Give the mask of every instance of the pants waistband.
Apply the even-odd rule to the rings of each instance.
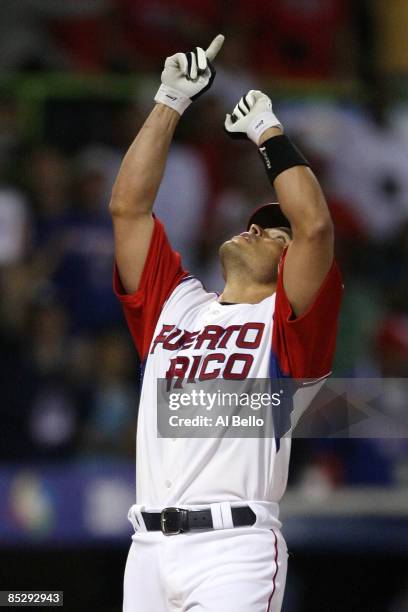
[[[255,523],[251,526],[254,528],[281,529],[281,524],[278,519],[279,515],[279,504],[274,502],[254,501],[236,501],[232,502],[218,502],[210,504],[200,505],[190,505],[182,504],[173,506],[189,510],[202,510],[207,509],[211,510],[212,519],[213,525],[212,529],[227,529],[234,528],[231,509],[233,507],[249,506],[256,516]],[[142,512],[156,512],[160,513],[165,508],[149,507],[144,505],[136,504],[129,509],[128,515],[128,519],[131,523],[136,533],[147,532],[146,527]]]

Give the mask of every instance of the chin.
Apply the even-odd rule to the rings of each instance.
[[[222,266],[224,270],[232,265],[237,265],[237,263],[241,261],[242,257],[241,250],[239,244],[231,239],[221,244],[218,251],[219,256]]]
[[[221,246],[219,248],[219,254],[221,257],[224,253],[228,253],[232,248],[232,250],[237,247],[236,243],[234,243],[232,239],[230,239],[221,244]]]

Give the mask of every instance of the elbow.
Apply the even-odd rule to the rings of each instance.
[[[306,219],[299,230],[294,229],[294,234],[301,234],[303,238],[309,241],[322,241],[333,240],[334,236],[334,229],[332,220],[328,211],[327,213],[317,216],[315,216],[308,220]]]
[[[128,206],[126,205],[124,201],[119,198],[115,197],[112,196],[109,205],[109,211],[111,216],[114,217],[124,216],[128,210]]]
[[[119,217],[128,216],[138,211],[139,209],[139,200],[134,193],[133,197],[126,191],[119,189],[114,186],[109,204],[109,209],[111,216],[115,217]]]
[[[328,213],[326,218],[320,219],[316,222],[313,225],[310,229],[310,239],[321,240],[326,240],[333,237],[334,231],[333,223],[329,214]]]
[[[112,216],[121,216],[126,213],[126,211],[129,207],[128,203],[128,199],[126,192],[122,189],[120,187],[116,181],[112,189],[110,202],[109,203],[109,211]]]
[[[131,202],[128,198],[116,195],[112,195],[109,205],[109,210],[110,214],[113,219],[122,218],[133,219],[137,219],[151,214],[152,205],[149,202],[136,200]]]
[[[114,185],[111,196],[109,207],[110,214],[114,217],[136,217],[150,212],[152,208],[154,200],[154,195],[145,190],[135,190],[123,189],[121,185]]]

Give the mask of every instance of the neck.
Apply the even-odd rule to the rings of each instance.
[[[272,295],[276,290],[276,283],[272,283],[264,285],[260,284],[255,284],[243,283],[241,278],[240,281],[232,279],[226,282],[223,292],[220,296],[219,301],[233,303],[248,303],[253,304],[261,302],[264,299]]]

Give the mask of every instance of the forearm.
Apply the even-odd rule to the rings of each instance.
[[[324,231],[332,232],[332,225],[330,215],[324,195],[316,177],[310,168],[306,166],[297,165],[282,172],[276,177],[273,184],[281,209],[290,222],[294,235],[298,234],[314,236]],[[260,147],[267,139],[284,134],[282,130],[278,128],[270,128],[261,136]]]
[[[310,168],[303,166],[296,166],[281,173],[274,181],[274,186],[281,209],[291,224],[294,236],[300,233],[304,235],[312,237],[324,231],[331,231],[332,227],[331,219],[324,195],[316,178]]]
[[[112,214],[125,214],[131,216],[149,213],[152,209],[162,178],[170,145],[180,116],[176,111],[162,104],[157,104],[153,109],[124,157],[118,174],[113,187],[110,207]]]

